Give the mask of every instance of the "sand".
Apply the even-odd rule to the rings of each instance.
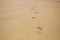
[[[60,2],[49,1],[43,0],[0,0],[0,40],[60,40]]]

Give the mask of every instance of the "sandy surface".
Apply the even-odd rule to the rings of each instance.
[[[0,0],[0,40],[60,40],[60,3],[58,2],[48,1],[42,0],[44,1],[39,0],[35,1],[37,0]]]

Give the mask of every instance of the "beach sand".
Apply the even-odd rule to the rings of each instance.
[[[0,0],[0,40],[60,40],[60,2],[49,1],[41,0]]]

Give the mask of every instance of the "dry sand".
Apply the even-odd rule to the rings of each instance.
[[[0,0],[0,40],[60,40],[60,2],[47,1],[43,0],[36,0],[38,1],[34,0]]]

